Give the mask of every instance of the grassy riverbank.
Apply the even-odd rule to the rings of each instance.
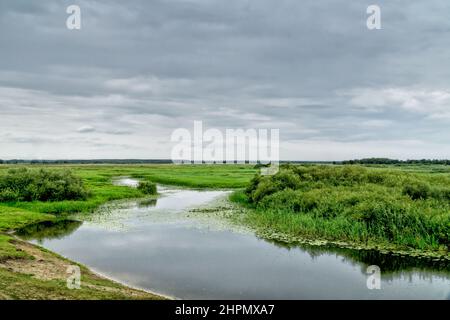
[[[449,256],[450,232],[450,175],[447,167],[443,166],[440,170],[426,171],[422,165],[415,171],[409,166],[407,171],[400,168],[368,168],[356,166],[291,166],[283,167],[277,175],[268,177],[255,177],[245,191],[239,191],[232,195],[232,200],[248,208],[245,214],[240,217],[240,221],[254,228],[262,237],[278,239],[287,242],[293,242],[301,240],[327,241],[355,247],[366,247],[436,256]]]
[[[27,167],[36,170],[44,168],[53,172],[63,172],[69,169],[75,176],[80,177],[89,194],[88,198],[81,200],[47,201],[10,201],[0,203],[0,298],[24,299],[154,299],[159,297],[151,294],[129,288],[98,276],[82,266],[82,290],[70,290],[66,288],[67,266],[76,264],[40,248],[18,240],[11,234],[15,230],[39,222],[63,220],[69,215],[75,213],[90,213],[105,203],[114,200],[149,197],[145,190],[113,185],[113,178],[121,176],[128,176],[146,181],[197,188],[237,188],[245,186],[256,171],[252,166],[208,166],[146,165],[60,165],[42,166],[0,165],[0,177],[6,175],[12,169]]]
[[[5,235],[0,235],[0,299],[90,299],[162,299],[162,297],[146,292],[128,287],[100,276],[92,272],[88,268],[41,248]],[[81,272],[81,284],[80,289],[71,289],[67,288],[67,267],[77,265]]]

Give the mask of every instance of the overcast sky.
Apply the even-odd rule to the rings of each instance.
[[[171,147],[170,136],[175,128],[193,129],[193,120],[203,120],[205,128],[280,128],[281,158],[295,160],[337,160],[367,157],[416,158],[450,158],[450,2],[446,0],[419,1],[253,0],[64,1],[1,0],[0,9],[0,159],[21,158],[49,159],[128,158],[170,158]],[[366,9],[371,3],[381,6],[382,30],[368,30]],[[67,5],[78,4],[81,9],[81,30],[66,29]]]

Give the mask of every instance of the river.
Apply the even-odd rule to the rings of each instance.
[[[126,284],[181,299],[450,299],[450,273],[448,267],[438,263],[425,262],[419,259],[380,254],[374,251],[341,249],[333,247],[301,246],[288,246],[259,239],[253,232],[245,231],[220,222],[202,218],[200,214],[190,214],[190,209],[213,204],[227,195],[227,191],[205,191],[158,187],[161,196],[156,200],[122,202],[114,205],[108,205],[86,221],[63,222],[56,225],[42,225],[20,231],[24,238],[71,259],[81,263],[102,274]],[[368,265],[379,265],[381,273],[380,289],[370,289],[376,282],[367,283],[370,276],[367,272]],[[118,182],[131,186],[136,184],[132,179],[123,179]]]

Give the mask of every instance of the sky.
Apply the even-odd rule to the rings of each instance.
[[[43,1],[1,0],[0,5],[0,159],[41,159],[170,158],[172,148],[171,135],[177,127],[192,130],[194,121],[202,121],[205,129],[280,129],[280,159],[285,160],[340,160],[371,157],[385,157],[401,159],[450,158],[450,2],[446,0],[415,1],[347,0],[219,0]],[[381,10],[381,30],[369,30],[366,25],[368,5],[377,4]],[[81,8],[81,30],[68,30],[66,7],[74,4]]]

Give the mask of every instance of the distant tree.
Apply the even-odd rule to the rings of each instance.
[[[388,165],[397,164],[433,164],[450,165],[450,160],[428,159],[423,159],[417,160],[411,159],[405,160],[401,160],[385,158],[367,158],[363,159],[357,159],[342,161],[342,164],[351,164],[349,165],[357,164],[384,164]]]

